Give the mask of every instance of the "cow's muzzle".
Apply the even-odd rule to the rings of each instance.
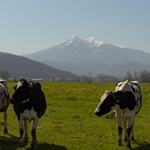
[[[9,101],[11,104],[14,104],[14,99],[12,98],[10,98]]]
[[[102,116],[99,112],[95,111],[94,112],[95,115],[100,117],[101,116]]]

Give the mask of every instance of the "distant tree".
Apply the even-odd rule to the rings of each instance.
[[[82,77],[84,82],[91,83],[93,82],[93,78],[90,72],[88,72],[88,75],[83,75]]]
[[[133,80],[133,77],[132,73],[128,71],[126,74],[126,78],[129,80]]]
[[[100,81],[105,82],[106,80],[106,75],[100,74],[99,74],[95,77]]]
[[[7,80],[9,77],[9,72],[6,70],[0,70],[0,78],[2,78]]]
[[[139,80],[142,82],[150,82],[150,72],[144,71],[140,71],[139,74]]]
[[[150,82],[150,72],[144,70],[142,71],[138,71],[140,72],[134,71],[133,73],[129,72],[127,72],[126,77],[126,79],[131,80],[137,80],[141,82]]]
[[[134,80],[139,80],[139,76],[137,71],[135,71],[134,70],[133,75]]]

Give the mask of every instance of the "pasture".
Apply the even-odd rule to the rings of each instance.
[[[115,117],[110,113],[101,117],[101,118],[94,115],[94,111],[98,104],[100,96],[104,93],[105,90],[109,90],[114,91],[115,85],[117,83],[95,83],[89,84],[85,83],[57,82],[41,82],[42,88],[45,94],[47,102],[47,110],[44,116],[40,119],[37,130],[37,140],[38,142],[35,149],[38,150],[103,150],[127,150],[126,143],[123,143],[123,146],[117,146],[118,139],[117,126]],[[142,83],[141,86],[143,98],[143,105],[141,110],[136,117],[134,130],[135,136],[135,142],[132,142],[132,148],[135,150],[149,150],[150,148],[150,108],[150,84],[146,84]],[[19,127],[15,113],[14,113],[12,105],[10,103],[8,110],[8,134],[3,134],[3,116],[1,112],[0,117],[0,150],[30,150],[31,132],[31,127],[32,121],[29,125],[29,143],[25,146],[19,149]],[[12,82],[8,82],[8,86],[10,95],[11,96],[13,92],[13,87],[16,83]]]

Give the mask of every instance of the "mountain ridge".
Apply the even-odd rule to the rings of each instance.
[[[133,49],[122,46],[115,45],[105,42],[94,37],[86,37],[84,38],[73,35],[67,40],[61,44],[57,45],[41,51],[25,55],[24,56],[31,59],[42,62],[45,62],[45,64],[51,65],[50,62],[59,63],[59,64],[63,64],[65,65],[67,63],[76,66],[77,69],[79,62],[82,67],[81,62],[88,61],[93,61],[97,62],[97,66],[95,62],[95,68],[94,66],[90,68],[88,66],[84,67],[84,69],[80,67],[80,70],[86,70],[88,71],[83,71],[82,74],[89,72],[93,72],[93,74],[100,73],[104,72],[103,71],[102,69],[98,67],[99,63],[104,64],[103,68],[110,69],[112,75],[116,75],[115,71],[115,69],[111,69],[113,65],[118,67],[115,67],[119,69],[119,65],[120,66],[124,67],[124,64],[131,63],[135,63],[145,65],[144,69],[145,68],[149,69],[150,61],[150,53],[145,52],[137,49]],[[120,68],[124,71],[122,72],[127,72],[128,70],[126,66],[125,69]],[[117,75],[119,76],[121,75],[125,75],[125,73],[118,73]],[[96,72],[94,68],[100,69]],[[70,72],[70,69],[65,69]],[[65,67],[61,67],[62,70]],[[133,70],[137,68],[135,68],[130,69]],[[137,70],[140,71],[140,69]]]
[[[0,52],[0,70],[6,70],[9,72],[10,76],[10,78],[18,78],[23,77],[32,79],[33,78],[51,79],[60,78],[60,79],[64,79],[68,78],[73,79],[77,77],[78,76],[74,74],[66,71],[57,69],[53,67],[51,67],[47,65],[34,60],[29,59],[22,56],[14,55],[10,53],[6,53]]]

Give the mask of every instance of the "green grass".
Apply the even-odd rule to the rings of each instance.
[[[47,110],[44,116],[40,119],[37,130],[37,138],[38,142],[36,146],[36,150],[101,150],[126,150],[126,143],[123,143],[123,146],[117,146],[118,136],[116,119],[109,114],[101,117],[97,117],[93,113],[99,102],[99,98],[103,94],[105,90],[109,90],[114,91],[115,83],[94,83],[90,84],[84,83],[73,83],[65,82],[67,83],[47,82],[42,82],[42,87],[46,97],[47,103]],[[135,123],[135,142],[132,142],[132,148],[135,150],[150,150],[150,115],[149,111],[150,107],[150,84],[141,84],[141,87],[143,95],[143,105],[141,110],[139,114],[137,115]],[[30,136],[31,131],[32,121],[29,125],[29,135],[30,141],[25,147],[19,148],[19,128],[16,116],[14,112],[11,103],[8,109],[8,135],[3,133],[3,123],[2,112],[0,115],[0,126],[1,130],[0,137],[0,150],[30,150],[31,134]],[[13,86],[16,84],[12,82],[8,82],[9,92],[11,96],[13,92]]]

